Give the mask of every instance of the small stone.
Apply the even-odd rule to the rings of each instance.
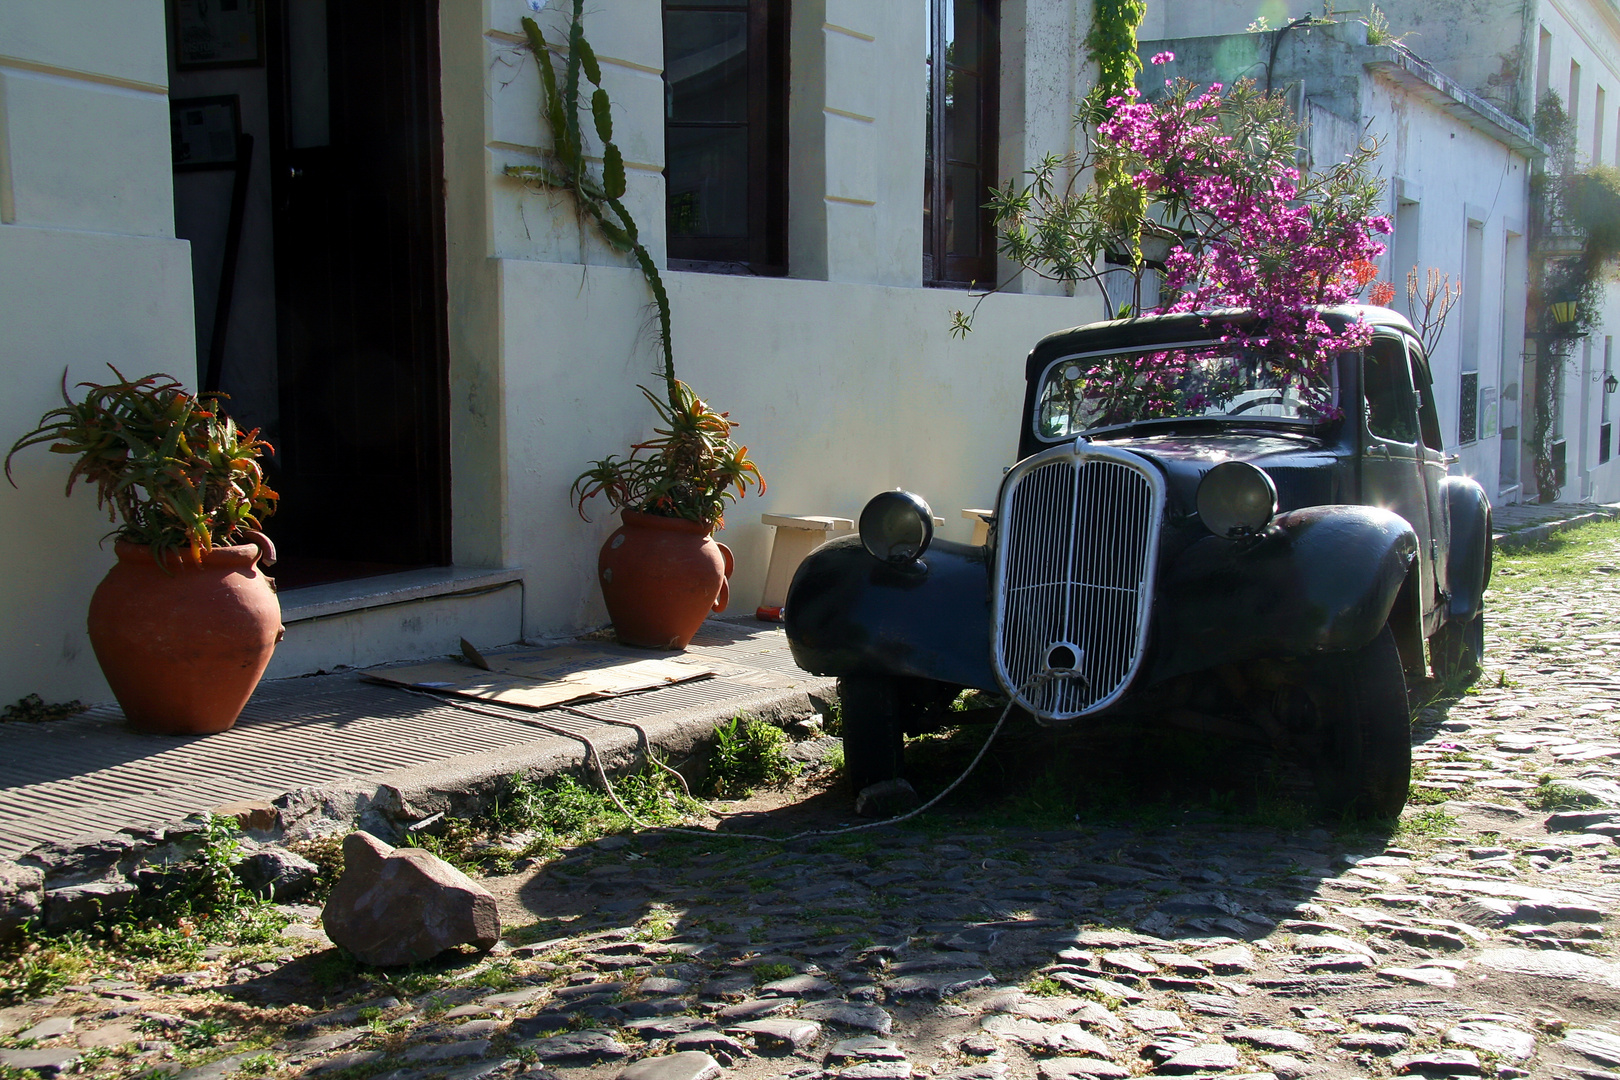
[[[1341,1048],[1354,1051],[1367,1052],[1383,1056],[1399,1053],[1409,1046],[1409,1037],[1405,1034],[1393,1031],[1374,1031],[1362,1030],[1341,1035],[1337,1043]]]
[[[1125,1080],[1132,1075],[1129,1069],[1113,1062],[1092,1058],[1061,1057],[1039,1061],[1038,1070],[1039,1080]]]
[[[912,1067],[909,1062],[902,1061],[890,1062],[882,1062],[872,1061],[852,1066],[840,1071],[838,1075],[843,1080],[910,1080]]]
[[[17,1037],[21,1040],[43,1041],[70,1033],[74,1030],[74,1018],[70,1016],[57,1016],[48,1018],[19,1033]]]
[[[1357,953],[1338,953],[1317,956],[1307,960],[1304,966],[1305,970],[1311,973],[1334,972],[1350,972],[1366,970],[1374,966],[1373,961],[1363,954]]]
[[[437,1044],[422,1044],[409,1048],[400,1056],[401,1060],[412,1064],[433,1063],[470,1058],[483,1058],[490,1048],[490,1041],[484,1038]]]
[[[521,1044],[542,1062],[583,1061],[594,1062],[622,1058],[630,1054],[627,1047],[603,1031],[587,1030],[534,1040]]]
[[[1127,1021],[1140,1030],[1150,1034],[1178,1031],[1185,1027],[1180,1015],[1170,1011],[1145,1008],[1128,1008],[1123,1011],[1123,1015]]]
[[[830,1001],[807,1004],[798,1010],[798,1016],[803,1019],[819,1021],[837,1026],[867,1031],[880,1035],[887,1035],[892,1031],[893,1021],[889,1013],[879,1006]]]
[[[280,812],[274,804],[264,800],[241,800],[228,803],[215,808],[210,812],[216,816],[234,819],[240,829],[265,832],[275,830],[280,822]]]
[[[66,1070],[80,1060],[81,1055],[76,1047],[59,1047],[44,1049],[12,1049],[0,1048],[0,1066],[22,1070],[33,1070],[48,1078]]]
[[[319,876],[319,869],[314,863],[287,849],[277,846],[267,846],[255,852],[236,864],[234,871],[251,892],[263,898],[278,902],[284,902],[300,898],[313,888]]]
[[[124,881],[100,881],[45,890],[43,902],[44,920],[47,929],[63,929],[83,926],[122,912],[131,904],[138,894],[138,885]]]
[[[1620,965],[1588,955],[1563,951],[1514,949],[1484,951],[1476,959],[1477,963],[1494,970],[1563,980],[1584,981],[1614,989],[1620,989]]]
[[[20,938],[28,924],[39,920],[44,902],[43,871],[34,867],[27,867],[8,860],[0,860],[0,945],[8,944]]]
[[[311,1066],[306,1070],[306,1075],[311,1075],[368,1065],[384,1056],[383,1051],[357,1051],[334,1055]]]
[[[1008,1066],[1002,1062],[988,1061],[974,1064],[940,1074],[937,1080],[1003,1080],[1008,1071]]]
[[[1290,1030],[1275,1028],[1240,1028],[1227,1033],[1225,1037],[1229,1040],[1246,1043],[1268,1050],[1308,1053],[1314,1049],[1314,1044],[1307,1036]]]
[[[993,984],[995,980],[994,974],[984,970],[966,970],[901,976],[889,981],[887,988],[891,995],[899,997],[919,997],[942,999],[975,987]]]
[[[1160,966],[1140,954],[1127,951],[1120,950],[1104,953],[1100,960],[1103,966],[1116,970],[1139,976],[1155,974]]]
[[[1482,1072],[1478,1056],[1470,1050],[1447,1050],[1439,1052],[1396,1057],[1391,1059],[1391,1065],[1398,1074],[1434,1074],[1449,1076],[1459,1074],[1478,1075]]]
[[[760,989],[761,993],[775,996],[792,997],[822,996],[836,992],[837,987],[828,981],[809,975],[797,975],[764,984]]]
[[[1599,1063],[1612,1066],[1620,1066],[1620,1036],[1594,1029],[1571,1029],[1564,1034],[1563,1045]]]
[[[894,779],[880,782],[864,788],[857,796],[855,810],[857,815],[870,818],[885,818],[897,816],[917,807],[921,801],[912,785],[904,779]]]
[[[892,1040],[868,1036],[841,1040],[828,1051],[827,1060],[831,1062],[880,1060],[887,1061],[903,1061],[906,1057],[904,1051]]]
[[[801,1020],[763,1019],[739,1023],[728,1028],[727,1032],[741,1032],[754,1038],[756,1045],[763,1049],[799,1050],[815,1043],[820,1036],[821,1026],[817,1022]]]
[[[1066,1055],[1104,1057],[1113,1056],[1106,1044],[1076,1023],[1044,1023],[1020,1017],[991,1016],[981,1022],[984,1029],[1036,1052]]]
[[[1285,1054],[1268,1054],[1259,1056],[1259,1061],[1278,1080],[1297,1080],[1308,1073],[1310,1068],[1305,1062]]]
[[[626,1029],[634,1032],[646,1039],[666,1038],[704,1029],[707,1025],[706,1021],[694,1016],[684,1015],[674,1015],[665,1017],[654,1017],[627,1021],[622,1026]]]
[[[1351,1017],[1362,1029],[1374,1031],[1397,1032],[1408,1035],[1415,1035],[1418,1030],[1418,1025],[1412,1018],[1397,1014],[1356,1014]]]
[[[1160,1072],[1168,1074],[1180,1074],[1230,1070],[1239,1066],[1240,1058],[1235,1048],[1225,1044],[1213,1044],[1195,1047],[1179,1052],[1157,1066]]]
[[[686,1051],[668,1055],[646,1058],[626,1068],[619,1076],[619,1080],[711,1080],[722,1072],[721,1066],[710,1054],[699,1051]]]
[[[1251,972],[1255,969],[1254,955],[1249,948],[1242,946],[1229,946],[1200,954],[1200,959],[1211,966],[1217,974],[1226,975],[1241,974]]]
[[[733,1022],[760,1019],[792,1007],[792,999],[784,997],[777,998],[751,999],[727,1005],[720,1009],[716,1015],[722,1021]]]
[[[125,1023],[115,1023],[79,1032],[76,1037],[76,1041],[80,1048],[86,1049],[97,1048],[116,1048],[140,1041],[144,1034],[136,1025]]]
[[[1444,989],[1451,989],[1456,987],[1456,978],[1454,972],[1437,968],[1415,968],[1393,967],[1378,970],[1377,975],[1390,981],[1416,983]]]
[[[679,995],[687,993],[691,988],[689,983],[676,979],[653,976],[644,979],[639,986],[639,992],[648,995]]]
[[[1445,1041],[1450,1044],[1468,1047],[1516,1060],[1525,1060],[1533,1056],[1535,1049],[1535,1037],[1531,1034],[1493,1023],[1474,1021],[1457,1024],[1445,1033]]]
[[[709,1052],[726,1064],[750,1055],[749,1049],[742,1043],[728,1035],[711,1029],[705,1029],[675,1036],[671,1041],[672,1047],[678,1051],[696,1050]]]

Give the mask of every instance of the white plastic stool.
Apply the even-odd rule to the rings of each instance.
[[[855,523],[852,519],[811,515],[761,514],[763,524],[776,527],[762,600],[756,611],[756,618],[768,621],[781,621],[786,595],[794,573],[807,555],[823,542],[854,531]]]

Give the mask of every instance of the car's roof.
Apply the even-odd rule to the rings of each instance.
[[[1055,359],[1069,355],[1119,349],[1133,349],[1209,339],[1212,335],[1211,322],[1230,324],[1252,322],[1255,317],[1240,309],[1222,309],[1198,312],[1143,316],[1135,318],[1097,322],[1052,333],[1038,342],[1030,354],[1026,366],[1026,378],[1034,378]],[[1376,327],[1390,327],[1416,335],[1407,318],[1390,308],[1370,305],[1343,305],[1322,310],[1323,320],[1341,330],[1359,318]]]

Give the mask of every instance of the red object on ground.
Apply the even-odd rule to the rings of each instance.
[[[140,731],[162,734],[209,734],[231,728],[257,685],[283,632],[279,603],[268,577],[257,567],[262,553],[273,562],[273,550],[251,544],[217,547],[195,562],[178,552],[168,553],[161,567],[147,547],[120,541],[115,546],[117,561],[96,590],[89,606],[88,631],[97,659],[128,721]]]

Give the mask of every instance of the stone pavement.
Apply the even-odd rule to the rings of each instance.
[[[230,802],[282,798],[287,827],[296,812],[339,813],[370,798],[383,785],[405,797],[431,790],[430,803],[522,770],[535,776],[578,767],[585,750],[580,738],[554,734],[560,728],[616,752],[637,744],[639,724],[663,753],[685,751],[718,721],[744,710],[764,714],[811,712],[808,694],[830,695],[833,681],[811,677],[794,666],[780,626],[745,617],[709,620],[684,655],[715,667],[716,677],[538,712],[411,693],[365,681],[355,672],[263,682],[233,729],[205,737],[148,736],[128,729],[116,704],[101,705],[66,721],[0,725],[0,858],[12,857],[38,844],[157,827]],[[593,641],[593,647],[638,659],[667,655]]]
[[[491,882],[514,929],[493,956],[455,966],[427,990],[400,978],[313,1012],[310,958],[293,954],[323,942],[312,907],[291,907],[302,944],[278,958],[232,966],[215,957],[183,975],[86,984],[0,1012],[0,1064],[129,1072],[162,1065],[205,1018],[236,1017],[255,1007],[284,1027],[272,1046],[222,1047],[219,1060],[181,1073],[183,1080],[266,1074],[339,1078],[589,1080],[887,1080],[1028,1078],[1465,1076],[1613,1080],[1620,1072],[1620,964],[1612,952],[1620,890],[1620,544],[1611,542],[1586,576],[1521,590],[1508,573],[1490,598],[1486,679],[1455,704],[1422,708],[1414,728],[1417,792],[1394,836],[1269,827],[1202,810],[1167,823],[1121,811],[1108,825],[1050,822],[1043,828],[1006,826],[970,808],[915,824],[789,847],[659,832],[604,839],[535,870]],[[87,1059],[88,1049],[111,1045],[128,1057]],[[1591,808],[1551,811],[1550,798]],[[774,825],[794,827],[792,807]]]

